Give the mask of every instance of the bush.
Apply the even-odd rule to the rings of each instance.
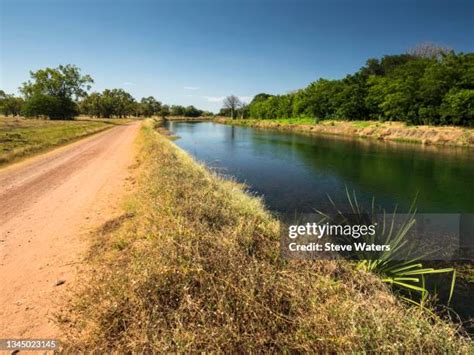
[[[23,104],[23,100],[22,98],[14,97],[13,95],[9,95],[0,100],[0,112],[7,116],[11,115],[13,116],[17,116],[21,113],[21,109]]]
[[[40,94],[36,94],[27,99],[22,108],[22,114],[26,117],[38,117],[43,116],[53,120],[62,119],[73,119],[78,114],[77,105],[73,100],[66,98],[61,98],[54,96]]]

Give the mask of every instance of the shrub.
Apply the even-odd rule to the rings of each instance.
[[[53,120],[62,119],[73,119],[78,113],[76,104],[73,100],[49,95],[35,94],[27,99],[22,108],[22,114],[26,117],[38,117],[43,116]]]

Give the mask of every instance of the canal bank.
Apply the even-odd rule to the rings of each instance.
[[[398,300],[377,277],[354,268],[350,263],[330,261],[287,261],[280,258],[278,223],[264,208],[261,200],[245,193],[241,184],[223,179],[196,162],[186,153],[147,125],[141,131],[139,140],[140,158],[140,175],[136,180],[137,190],[127,203],[127,215],[107,224],[98,232],[97,244],[92,253],[90,261],[95,271],[76,300],[65,326],[69,331],[67,349],[144,352],[158,350],[185,352],[190,350],[232,352],[244,350],[250,352],[358,352],[447,352],[466,353],[472,351],[472,341],[459,336],[457,327],[422,309],[410,307]]]
[[[218,174],[245,184],[249,192],[263,199],[266,208],[279,216],[296,215],[318,211],[329,212],[334,210],[334,204],[344,212],[352,209],[347,200],[347,190],[354,193],[359,203],[366,211],[371,209],[373,199],[376,207],[385,209],[387,213],[407,213],[414,202],[419,216],[425,213],[439,215],[474,213],[474,188],[471,183],[474,178],[474,156],[469,148],[411,144],[336,136],[301,134],[297,132],[219,124],[214,122],[168,122],[165,126],[179,138],[174,142]],[[451,305],[465,321],[474,315],[471,299],[474,284],[462,274],[458,274],[458,280]],[[436,287],[442,296],[448,295],[450,282],[436,279]]]
[[[285,131],[296,132],[310,134],[321,134],[341,136],[356,138],[367,138],[385,141],[422,144],[427,145],[474,147],[474,128],[468,128],[449,126],[410,126],[400,122],[358,121],[323,120],[316,123],[314,119],[305,118],[299,119],[234,119],[220,117],[213,120],[220,123],[259,128],[270,128]]]

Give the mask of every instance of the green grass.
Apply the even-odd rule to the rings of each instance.
[[[228,119],[229,123],[233,122],[240,125],[252,125],[257,123],[263,125],[267,124],[270,125],[283,125],[281,126],[290,125],[314,125],[318,124],[331,126],[342,122],[343,123],[349,124],[357,128],[363,128],[380,125],[378,121],[353,121],[331,120],[317,120],[311,117],[299,117],[297,118],[290,118],[268,119],[236,119],[232,121]]]
[[[312,125],[316,124],[316,119],[309,117],[301,117],[299,118],[291,118],[269,119],[238,119],[232,120],[228,119],[229,123],[233,123],[241,125],[252,125],[258,123],[262,125],[268,124],[271,125],[284,125],[282,126],[289,125]]]
[[[298,118],[292,118],[290,119],[288,118],[277,119],[274,121],[280,124],[287,125],[293,124],[298,125],[305,125],[316,124],[316,122],[314,118],[308,117],[302,117]]]
[[[36,119],[31,119],[4,117],[0,117],[0,165],[10,163],[21,158],[35,154],[85,136],[89,135],[125,122],[127,120],[118,120],[82,119],[67,121],[55,121]]]
[[[348,262],[285,260],[281,258],[279,247],[279,222],[264,209],[262,201],[245,193],[242,185],[221,178],[195,162],[190,156],[175,146],[168,138],[157,133],[150,123],[142,128],[139,137],[139,163],[136,190],[127,202],[125,214],[120,218],[109,222],[95,235],[96,241],[89,256],[91,274],[85,274],[73,302],[58,319],[66,332],[64,343],[66,352],[133,352],[142,353],[165,352],[352,352],[467,353],[473,350],[472,343],[458,334],[458,328],[419,308],[407,306],[396,298],[380,279]]]
[[[376,125],[379,123],[376,121],[351,121],[352,125],[358,128],[364,128],[369,127],[375,125]]]

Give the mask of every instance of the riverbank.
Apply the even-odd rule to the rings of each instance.
[[[85,277],[71,307],[59,318],[66,332],[65,347],[70,351],[154,352],[158,351],[177,352],[199,351],[298,352],[380,351],[387,352],[472,352],[472,342],[458,335],[456,327],[421,309],[403,304],[373,275],[357,270],[350,263],[329,261],[287,261],[280,258],[278,223],[264,208],[262,201],[245,193],[244,186],[217,176],[198,163],[164,136],[157,133],[150,122],[142,128],[139,138],[139,174],[134,195],[127,203],[126,214],[107,223],[96,233],[96,243],[89,256],[92,274]]]
[[[428,145],[436,145],[459,146],[474,147],[474,129],[470,128],[438,126],[408,126],[404,123],[400,122],[356,121],[325,120],[315,123],[313,119],[306,118],[300,119],[270,119],[266,120],[248,119],[243,119],[217,118],[213,121],[220,123],[254,127],[259,128],[267,128],[313,134],[325,134],[369,138],[380,140],[389,141],[411,143],[416,143]]]
[[[166,119],[168,121],[207,121],[212,120],[212,117],[203,116],[195,117],[177,116],[167,116]]]
[[[83,117],[75,120],[57,120],[29,119],[18,117],[10,117],[0,116],[0,166],[47,150],[85,137],[120,124],[127,123],[131,121],[127,119],[96,119]]]

